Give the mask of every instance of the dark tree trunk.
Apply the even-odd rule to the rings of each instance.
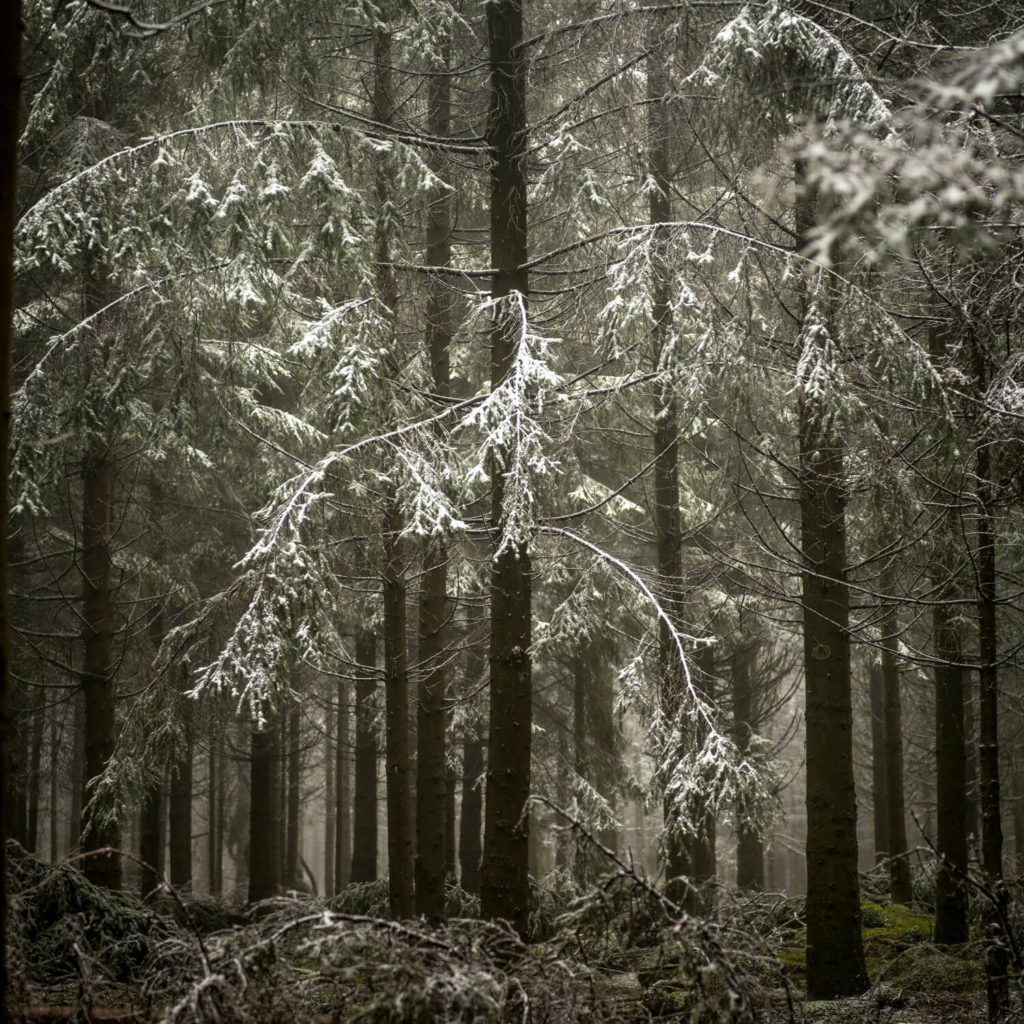
[[[889,856],[890,844],[888,829],[889,823],[886,766],[885,721],[884,690],[881,663],[872,659],[869,670],[872,754],[872,794],[875,860],[876,864],[884,863]]]
[[[445,705],[446,675],[447,571],[448,555],[444,544],[439,540],[422,545],[423,577],[420,608],[419,635],[420,682],[418,688],[415,912],[434,924],[444,919],[447,839],[449,821]],[[443,398],[449,395],[451,327],[449,285],[437,276],[428,281],[426,344],[435,394]],[[451,259],[451,202],[448,190],[438,186],[428,199],[426,238],[426,261],[428,266],[447,266]],[[433,67],[428,87],[428,132],[439,139],[448,136],[450,119],[450,85],[447,39]],[[431,170],[440,177],[446,171],[442,151],[434,149],[426,156]],[[436,424],[438,442],[444,444],[443,428]]]
[[[490,703],[484,848],[481,877],[481,916],[507,919],[523,937],[529,928],[529,827],[525,807],[529,795],[532,717],[531,627],[532,599],[530,551],[526,543],[507,547],[493,559],[491,573]],[[490,106],[486,138],[491,158],[490,232],[493,298],[499,301],[517,292],[524,304],[528,290],[527,257],[527,186],[526,56],[521,45],[523,38],[522,0],[497,0],[487,5],[490,77]],[[500,303],[491,329],[491,388],[497,388],[510,373],[517,350],[521,325],[511,303]],[[509,453],[498,453],[492,472],[492,530],[501,531],[504,500],[504,482],[500,467]]]
[[[55,714],[50,720],[49,743],[50,766],[49,775],[49,850],[51,863],[56,864],[59,858],[59,774],[56,768],[58,761],[58,726]]]
[[[82,803],[85,781],[85,722],[84,695],[79,692],[72,696],[72,724],[71,793],[69,819],[68,846],[69,852],[80,848]]]
[[[937,556],[934,568],[933,638],[935,695],[936,789],[936,845],[940,858],[936,879],[936,908],[935,941],[940,944],[960,944],[968,938],[966,892],[961,880],[966,874],[968,863],[965,778],[964,683],[962,645],[958,621],[956,563],[953,553],[960,537],[960,522],[957,508],[950,504],[941,515],[936,542]],[[945,358],[945,336],[935,329],[930,335],[930,356],[940,363]]]
[[[253,725],[251,736],[250,787],[249,883],[248,898],[251,903],[272,897],[278,893],[280,882],[279,820],[276,811],[278,804],[276,788],[277,762],[280,756],[279,727],[275,721],[262,730]]]
[[[347,680],[339,679],[337,686],[337,700],[338,704],[335,757],[335,836],[334,847],[335,859],[334,878],[335,892],[340,892],[352,877],[353,862],[352,814],[349,756],[350,719],[350,688]],[[376,658],[371,636],[370,649],[365,653],[366,663],[371,666]],[[369,769],[375,783],[375,755],[371,749]],[[376,831],[374,826],[373,852],[372,857],[376,862]],[[357,636],[357,658],[360,664],[364,664],[360,655],[360,642]],[[356,791],[358,800],[359,789],[357,784]],[[374,819],[376,814],[375,806],[373,812]],[[372,694],[372,675],[370,681]]]
[[[36,696],[31,719],[32,723],[27,783],[27,794],[26,849],[32,852],[38,852],[38,838],[41,785],[41,758],[45,721],[45,693],[40,689]]]
[[[982,442],[977,453],[978,494],[979,500],[977,527],[976,571],[979,663],[979,711],[978,750],[979,786],[982,832],[981,839],[982,865],[990,885],[1001,886],[1003,877],[1002,864],[1003,839],[1001,821],[999,770],[997,667],[998,662],[997,605],[997,583],[990,475],[990,453],[986,443]]]
[[[802,614],[804,639],[807,839],[807,997],[827,1000],[862,993],[868,984],[862,941],[858,870],[857,813],[853,763],[848,586],[846,580],[846,486],[843,439],[839,435],[831,412],[813,393],[800,394],[799,407]],[[806,239],[813,224],[813,200],[805,194],[797,200],[796,225],[799,238]],[[797,166],[797,187],[803,187],[803,173]]]
[[[479,894],[481,881],[480,876],[482,849],[481,838],[483,805],[482,790],[485,767],[484,745],[481,739],[482,722],[478,722],[475,715],[467,715],[464,738],[462,774],[461,811],[459,826],[459,855],[460,885],[469,894]],[[468,651],[466,670],[467,691],[471,692],[479,686],[484,678],[485,662],[480,644],[473,644]]]
[[[299,890],[302,886],[300,862],[300,787],[301,779],[301,718],[299,706],[295,705],[290,710],[287,718],[288,740],[287,805],[286,851],[285,860],[285,881],[288,888]]]
[[[385,743],[390,913],[395,919],[414,916],[414,856],[410,777],[408,667],[405,567],[404,545],[399,536],[401,520],[392,504],[385,525],[385,569],[383,583],[384,624],[385,720]]]
[[[211,737],[208,755],[208,831],[207,850],[208,872],[208,889],[210,896],[217,897],[222,893],[222,883],[220,853],[223,840],[221,827],[222,787],[221,777],[223,769],[221,759],[219,735]]]
[[[340,745],[335,740],[337,721],[337,714],[328,701],[325,717],[325,751],[324,755],[325,799],[324,869],[324,896],[328,899],[337,892],[335,882],[335,856],[337,801],[335,790],[337,770],[337,751]]]
[[[140,893],[144,897],[154,890],[162,881],[164,870],[164,828],[163,815],[164,811],[163,786],[157,783],[150,786],[143,802],[140,818],[139,850],[141,863],[140,868]]]
[[[0,538],[8,538],[10,421],[11,411],[11,374],[14,228],[16,208],[17,147],[20,85],[21,0],[8,0],[0,14],[0,171],[0,253],[4,254],[0,274],[0,403]],[[10,674],[11,650],[7,544],[0,542],[0,794],[4,791],[7,780],[10,732]],[[0,1019],[7,1019],[9,976],[5,941],[0,941]],[[8,901],[6,857],[0,856],[0,938],[6,935]],[[8,830],[5,800],[0,809],[0,849],[6,849]]]
[[[656,564],[661,586],[658,595],[664,610],[677,628],[681,619],[681,601],[678,589],[682,573],[682,556],[678,474],[678,405],[672,383],[659,381],[655,407],[654,446],[655,450],[653,523],[656,542]],[[668,90],[663,54],[657,47],[648,60],[647,94],[648,170],[652,184],[649,193],[649,221],[653,226],[671,221],[669,169],[669,134],[664,105]],[[687,702],[684,671],[674,636],[665,620],[659,620],[659,702],[666,721],[681,715]],[[667,244],[664,230],[655,227],[652,290],[654,369],[659,369],[666,352],[672,328],[669,274],[662,249]],[[686,840],[680,830],[679,809],[666,799],[663,809],[665,822],[665,868],[668,895],[678,902],[685,898],[688,886],[675,880],[692,873]]]
[[[83,580],[82,619],[84,650],[81,680],[85,709],[85,780],[92,780],[101,775],[113,753],[116,741],[116,681],[113,650],[114,610],[110,524],[113,483],[113,464],[106,450],[97,446],[86,456],[83,466],[83,510],[81,568]],[[118,890],[121,884],[121,862],[119,853],[106,853],[84,859],[83,869],[89,881]],[[81,843],[84,851],[106,848],[116,851],[120,845],[120,827],[113,822],[98,825],[94,815],[83,829]]]
[[[966,754],[964,787],[965,785],[966,828],[968,836],[977,838],[981,836],[981,825],[979,804],[978,735],[975,719],[975,699],[976,695],[973,691],[973,675],[969,671],[965,674],[964,689],[964,739]]]
[[[753,689],[751,674],[755,651],[752,643],[741,638],[732,658],[733,710],[734,741],[741,756],[746,756],[754,730]],[[765,881],[764,874],[764,854],[763,843],[758,829],[750,822],[750,810],[740,808],[737,813],[737,887],[742,890],[763,890]]]
[[[367,882],[377,879],[378,836],[377,831],[377,741],[373,726],[374,695],[377,687],[376,674],[376,635],[369,631],[361,630],[356,633],[356,660],[359,668],[356,680],[353,848],[351,874],[351,882]]]
[[[882,624],[883,632],[881,666],[884,695],[884,728],[888,814],[887,827],[889,845],[891,897],[894,902],[906,905],[913,901],[912,883],[907,845],[905,814],[902,730],[902,713],[898,659],[898,609],[892,604],[886,608]],[[892,589],[884,582],[887,591]]]
[[[186,705],[185,748],[171,771],[169,798],[169,852],[171,884],[178,888],[190,886],[192,881],[192,794],[193,784],[191,704]]]

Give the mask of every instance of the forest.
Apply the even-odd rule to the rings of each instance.
[[[3,805],[1,1018],[13,1021],[310,1024],[463,1022],[938,1023],[1024,1021],[1024,5],[1012,0],[6,0],[0,12],[0,300],[1,349],[0,760]]]

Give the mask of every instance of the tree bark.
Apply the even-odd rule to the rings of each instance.
[[[0,538],[9,537],[9,468],[12,370],[11,365],[12,336],[14,227],[16,215],[16,194],[21,38],[21,0],[8,0],[0,15],[0,172],[0,251],[3,261],[0,273],[0,400],[2,407],[0,418]],[[0,792],[7,776],[10,733],[10,682],[11,646],[7,543],[0,545]],[[0,941],[0,1019],[6,1019],[9,984],[8,961],[5,942]],[[6,857],[0,857],[0,938],[6,934],[8,900]],[[0,810],[0,843],[5,850],[8,831],[5,800]]]
[[[908,853],[905,814],[904,771],[902,740],[902,713],[898,659],[898,637],[899,633],[898,610],[894,603],[886,607],[882,623],[882,642],[881,671],[883,683],[884,714],[885,768],[887,787],[887,824],[890,883],[892,902],[907,905],[913,901],[912,882]],[[887,578],[883,578],[883,586],[888,593],[892,589]]]
[[[185,707],[185,749],[172,768],[169,795],[169,843],[170,877],[171,884],[179,888],[190,886],[192,881],[192,791],[193,787],[192,706],[190,701]]]
[[[872,793],[875,863],[880,864],[886,862],[889,856],[890,842],[888,832],[888,806],[886,764],[884,687],[880,660],[872,659],[869,669],[869,682],[872,752]]]
[[[336,711],[328,701],[325,716],[325,744],[324,765],[325,787],[325,816],[324,853],[324,896],[328,899],[336,893],[335,876],[335,856],[337,801],[335,786],[337,770],[337,752],[339,745],[335,740],[337,717]]]
[[[732,656],[733,712],[733,727],[734,741],[741,756],[746,756],[754,730],[753,691],[751,673],[756,648],[753,643],[741,636]],[[749,820],[749,812],[745,809],[738,809],[737,815],[737,887],[741,890],[763,890],[765,885],[763,844],[759,831]]]
[[[378,834],[377,827],[377,741],[373,726],[373,709],[376,686],[376,635],[370,631],[359,630],[355,639],[357,665],[355,717],[355,761],[353,843],[351,882],[358,883],[372,881],[377,878]]]
[[[529,925],[529,828],[526,804],[530,789],[532,710],[531,628],[532,590],[529,545],[525,542],[495,555],[491,567],[490,702],[484,849],[481,876],[481,915],[486,918],[504,918],[525,938]],[[510,306],[500,301],[518,292],[524,303],[528,292],[527,255],[527,181],[526,58],[522,47],[523,35],[522,0],[496,0],[486,6],[490,73],[490,106],[486,138],[491,160],[490,236],[491,240],[492,298],[499,301],[491,331],[491,388],[497,388],[510,373],[517,351],[520,325]],[[501,467],[510,453],[497,453],[491,472],[491,530],[500,533],[505,490]]]
[[[336,795],[334,852],[335,856],[334,881],[334,892],[340,892],[351,879],[353,867],[352,809],[349,761],[350,709],[350,687],[346,680],[339,678],[337,686],[337,716],[335,762],[335,791]],[[375,755],[371,750],[370,769],[375,784]],[[375,658],[375,651],[371,645],[371,650],[365,655],[371,665]],[[376,859],[376,832],[374,826],[373,857],[374,864]],[[357,659],[359,658],[360,646],[357,638]],[[373,814],[375,820],[376,812],[374,807]]]
[[[831,411],[810,391],[799,395],[799,453],[805,694],[807,843],[807,990],[809,999],[830,999],[862,993],[868,984],[862,941],[858,874],[857,813],[853,765],[848,586],[846,580],[846,486],[843,439],[839,436]],[[813,223],[813,200],[804,194],[796,203],[797,237],[805,240]],[[797,165],[797,187],[803,187],[803,172]]]
[[[220,858],[222,836],[220,827],[222,798],[220,790],[222,786],[221,776],[223,769],[221,761],[219,734],[210,737],[210,745],[208,755],[208,831],[207,850],[208,872],[208,892],[211,897],[218,897],[222,890],[222,880]]]
[[[300,863],[300,789],[301,777],[301,717],[299,707],[295,704],[290,710],[287,718],[288,750],[285,880],[287,888],[298,890],[302,887],[302,881]]]
[[[140,828],[139,851],[141,863],[140,868],[140,893],[144,898],[162,882],[164,870],[164,841],[163,814],[164,810],[163,787],[158,783],[150,786],[144,799],[140,816]]]
[[[278,722],[271,722],[263,729],[253,726],[251,736],[250,783],[250,843],[248,899],[251,904],[278,894],[280,882],[279,820],[275,812],[277,805],[276,768],[280,754]]]
[[[105,447],[96,444],[85,458],[83,465],[83,507],[81,569],[83,581],[82,602],[82,626],[84,649],[81,679],[85,710],[85,753],[84,778],[88,781],[100,777],[113,753],[116,741],[116,680],[113,655],[114,613],[110,527],[114,466]],[[118,890],[121,884],[121,861],[119,853],[106,853],[84,859],[83,870],[89,881]],[[94,817],[83,826],[81,843],[84,851],[106,848],[116,851],[120,845],[120,827],[112,821],[99,825]]]
[[[468,714],[464,734],[461,804],[461,813],[459,825],[459,853],[460,885],[467,893],[479,895],[481,882],[480,873],[482,851],[481,834],[483,805],[482,790],[485,767],[484,745],[480,733],[483,723],[476,720],[478,716]],[[477,644],[472,644],[467,654],[466,671],[467,690],[473,691],[484,677],[485,666],[482,648]]]
[[[423,573],[419,627],[420,680],[418,690],[415,912],[434,924],[445,917],[446,842],[448,833],[448,774],[446,760],[445,669],[448,569],[448,555],[443,541],[436,539],[424,543],[422,553]],[[439,276],[428,279],[426,343],[435,394],[444,399],[450,394],[450,365],[451,323],[449,289]],[[451,260],[451,203],[448,190],[438,186],[427,199],[426,260],[428,266],[447,266]],[[449,44],[447,37],[433,66],[428,86],[428,132],[439,139],[449,134],[450,112]],[[446,171],[442,151],[432,148],[427,155],[428,166],[439,177]],[[439,444],[444,444],[443,427],[437,422],[434,430]]]
[[[40,799],[42,778],[40,769],[45,723],[45,695],[43,690],[39,689],[36,695],[31,715],[32,722],[28,765],[27,794],[26,849],[34,853],[38,852],[39,844],[38,840]]]

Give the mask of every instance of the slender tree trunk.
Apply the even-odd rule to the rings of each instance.
[[[655,532],[657,573],[661,582],[659,596],[664,610],[677,627],[681,621],[681,600],[678,589],[682,574],[682,555],[678,473],[678,406],[673,385],[663,379],[658,385],[655,408],[654,446],[655,450],[653,523]],[[649,190],[649,221],[653,226],[671,221],[669,169],[669,136],[664,105],[669,88],[664,71],[664,54],[657,46],[648,59],[647,94],[648,171],[652,184]],[[670,277],[663,250],[667,243],[666,231],[655,227],[651,280],[654,360],[654,370],[661,369],[671,344],[672,312],[670,301]],[[668,722],[682,714],[687,701],[684,672],[675,640],[665,620],[659,620],[659,703]],[[666,799],[663,809],[665,822],[665,870],[668,896],[683,902],[689,887],[677,880],[692,873],[685,837],[680,830],[679,808]]]
[[[3,261],[0,277],[0,400],[3,404],[0,419],[0,538],[9,537],[9,462],[12,376],[11,365],[12,336],[14,227],[16,215],[17,154],[20,86],[21,0],[8,0],[0,14],[0,180],[0,251]],[[10,732],[10,681],[11,647],[7,544],[0,544],[0,793],[7,776]],[[5,942],[0,941],[0,1019],[7,1019],[8,990],[8,961]],[[6,857],[0,857],[0,938],[6,935],[8,896]],[[5,800],[0,808],[0,849],[5,849],[8,835]]]
[[[208,756],[208,831],[207,850],[208,872],[208,892],[211,897],[218,897],[222,890],[222,881],[220,859],[220,850],[222,839],[220,826],[221,808],[221,776],[222,770],[219,735],[211,735]]]
[[[178,888],[189,887],[192,881],[192,801],[193,779],[192,707],[190,703],[185,705],[185,747],[171,771],[169,798],[169,842],[170,878],[171,884]]]
[[[81,849],[81,831],[82,801],[85,783],[85,719],[84,696],[80,691],[72,696],[72,734],[71,793],[69,819],[68,844],[68,851]]]
[[[898,637],[899,633],[898,610],[894,603],[886,607],[882,623],[881,673],[883,678],[885,762],[887,801],[887,831],[889,844],[891,897],[894,902],[906,905],[914,901],[906,835],[903,755],[902,742],[902,711],[898,662]],[[883,588],[891,594],[892,588],[887,577],[883,577]]]
[[[50,720],[49,741],[50,768],[49,773],[49,851],[51,864],[56,864],[59,859],[59,789],[58,782],[59,778],[58,765],[58,727],[56,715],[52,715]]]
[[[439,539],[425,542],[422,553],[423,571],[419,628],[420,681],[418,690],[415,912],[436,924],[445,916],[446,839],[448,832],[448,774],[446,761],[445,666],[447,608],[448,556],[444,543]],[[451,324],[449,286],[438,276],[428,280],[426,343],[435,394],[443,398],[449,395]],[[439,186],[430,194],[427,211],[426,258],[428,266],[447,266],[451,259],[451,203],[449,190]],[[449,43],[446,39],[434,64],[428,86],[428,132],[439,139],[448,136],[450,123]],[[441,150],[431,150],[427,156],[429,168],[439,177],[447,171]],[[438,443],[445,443],[441,423],[434,425]]]
[[[935,697],[936,787],[936,845],[940,858],[936,879],[936,908],[935,941],[939,944],[958,944],[967,941],[967,900],[963,882],[968,866],[965,772],[966,755],[964,725],[964,676],[962,646],[956,601],[958,594],[956,561],[953,555],[960,536],[959,511],[951,503],[942,513],[935,545],[937,556],[933,569],[934,600],[933,611],[933,638]],[[946,355],[946,336],[938,329],[931,331],[929,342],[932,362],[942,363]]]
[[[886,768],[885,721],[884,690],[881,662],[872,659],[869,669],[869,683],[871,718],[872,760],[872,793],[875,861],[876,865],[883,863],[889,858],[890,842],[888,832],[888,802]]]
[[[812,391],[800,394],[799,407],[802,614],[804,639],[807,841],[807,997],[828,999],[857,994],[867,989],[867,976],[862,941],[858,874],[857,813],[853,763],[848,586],[846,580],[846,486],[843,439],[839,435],[831,412]],[[804,195],[796,204],[797,237],[805,240],[813,223],[813,201]],[[798,188],[803,186],[803,172],[797,167]]]
[[[753,719],[753,690],[751,672],[756,648],[752,642],[741,639],[732,656],[733,710],[733,723],[734,741],[741,756],[746,756],[754,730]],[[764,874],[764,853],[763,844],[759,831],[750,821],[750,812],[741,808],[737,813],[737,887],[742,890],[763,890],[765,881]]]
[[[110,522],[113,487],[113,464],[105,448],[95,447],[85,458],[83,466],[83,510],[81,568],[83,580],[82,617],[84,652],[81,679],[85,708],[85,780],[92,780],[101,775],[113,753],[116,741],[116,681],[113,650],[114,616]],[[119,852],[85,858],[83,870],[89,880],[112,889],[119,889],[121,884],[121,862]],[[94,817],[84,826],[81,843],[85,851],[103,848],[117,850],[120,845],[120,827],[112,821],[99,825]]]
[[[462,776],[461,811],[459,826],[459,863],[461,888],[471,894],[479,894],[481,882],[480,874],[482,851],[481,837],[483,805],[482,790],[485,767],[484,745],[481,739],[482,722],[477,721],[477,716],[470,714],[467,718],[464,733]],[[467,687],[470,692],[477,688],[484,676],[485,666],[482,648],[476,643],[469,648],[466,666]]]
[[[41,787],[41,758],[45,725],[45,694],[41,689],[37,692],[31,720],[32,724],[27,784],[27,814],[26,847],[31,852],[38,852],[39,846],[38,840]]]
[[[393,503],[385,524],[385,568],[383,584],[384,608],[385,738],[390,914],[397,919],[414,916],[414,854],[410,778],[408,660],[404,545],[399,537],[401,522]]]
[[[301,719],[299,706],[295,705],[289,711],[287,719],[288,741],[287,806],[285,874],[286,887],[297,890],[302,887],[300,860],[300,794],[301,772]]]
[[[355,755],[353,849],[351,875],[351,882],[367,882],[377,879],[377,742],[373,726],[373,708],[376,685],[376,635],[369,631],[361,630],[356,633],[356,659],[359,669],[356,681],[355,727]]]
[[[325,793],[324,876],[324,896],[328,899],[336,893],[335,876],[335,853],[337,802],[335,791],[335,783],[337,771],[337,751],[340,745],[335,740],[337,714],[328,701],[325,717],[325,753],[324,757]]]
[[[140,894],[144,897],[154,890],[163,879],[164,867],[164,834],[163,821],[164,803],[162,787],[158,782],[150,786],[144,799],[140,816],[140,826],[139,849],[141,863],[140,868]]]
[[[998,662],[997,605],[997,583],[990,475],[990,454],[988,446],[983,441],[977,452],[978,495],[977,548],[976,552],[979,667],[979,730],[978,751],[979,781],[982,833],[982,865],[990,885],[1001,886],[1003,877],[1002,864],[1003,837],[1001,823],[999,768],[997,666]]]
[[[525,810],[530,788],[532,709],[531,633],[532,599],[531,567],[529,545],[524,542],[495,555],[491,568],[490,704],[484,849],[481,876],[481,916],[507,919],[523,937],[529,928],[529,824]],[[526,58],[523,48],[523,0],[496,0],[486,6],[490,73],[490,106],[486,138],[491,158],[490,236],[491,240],[492,298],[499,301],[491,332],[491,388],[497,388],[509,374],[517,353],[521,323],[513,302],[501,302],[517,293],[524,305],[528,291],[527,256],[527,183]],[[498,454],[492,469],[492,529],[501,532],[505,499],[504,481],[500,468],[508,452]]]
[[[979,804],[979,779],[978,762],[979,758],[978,735],[975,719],[975,692],[973,688],[973,673],[967,670],[964,680],[964,722],[963,729],[966,754],[964,783],[965,791],[965,812],[966,830],[969,837],[978,838],[982,835]]]
[[[335,784],[336,796],[334,853],[335,851],[334,892],[340,892],[352,877],[353,865],[352,812],[349,762],[350,710],[350,688],[347,681],[339,678],[337,686],[337,735],[335,755]],[[371,643],[369,652],[365,656],[369,665],[375,660],[375,651]],[[370,769],[375,784],[375,756],[371,750]],[[376,830],[374,826],[373,860],[376,861]],[[357,638],[357,658],[361,650]],[[376,813],[375,807],[372,813],[375,819]],[[359,788],[357,784],[356,790],[358,799]]]
[[[250,787],[250,842],[248,899],[252,903],[275,896],[280,886],[279,820],[276,811],[278,805],[276,779],[277,762],[280,756],[278,723],[272,722],[264,729],[253,726],[251,736]]]

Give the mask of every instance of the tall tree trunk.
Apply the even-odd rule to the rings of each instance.
[[[846,487],[843,439],[839,435],[832,413],[813,392],[806,391],[799,396],[800,494],[806,738],[807,990],[809,999],[829,999],[861,993],[868,985],[862,941],[858,874],[857,813],[853,765],[848,586],[846,580]],[[796,203],[797,236],[804,241],[813,225],[813,201],[805,194]],[[804,185],[802,169],[797,167],[798,188]]]
[[[299,706],[295,705],[289,711],[287,718],[288,743],[287,802],[286,853],[285,858],[285,881],[288,888],[299,890],[302,886],[300,859],[300,794],[301,772],[301,719]]]
[[[165,806],[163,796],[163,786],[158,782],[150,785],[144,798],[141,810],[139,846],[140,862],[140,894],[144,897],[153,891],[163,879],[164,867],[164,838],[163,815]]]
[[[58,727],[56,715],[52,715],[50,721],[49,744],[50,769],[48,774],[49,778],[49,799],[48,803],[49,821],[49,851],[51,864],[56,864],[59,858],[59,774],[57,768],[59,763],[58,758]]]
[[[884,714],[885,766],[887,786],[887,829],[889,845],[891,897],[894,902],[907,905],[913,901],[912,883],[908,853],[905,818],[904,775],[902,740],[902,713],[899,671],[897,658],[899,627],[897,606],[891,603],[886,607],[882,622],[882,641],[881,670],[884,694]],[[883,579],[883,587],[889,594],[893,590],[887,574]]]
[[[678,474],[678,406],[672,382],[660,378],[655,403],[654,446],[655,450],[653,523],[655,535],[657,572],[661,583],[659,595],[664,611],[678,628],[682,613],[679,589],[682,573],[682,553]],[[669,135],[664,106],[668,91],[663,52],[656,46],[648,60],[647,93],[648,172],[653,186],[649,188],[649,222],[655,226],[671,221],[669,169]],[[672,311],[670,300],[670,277],[663,250],[667,243],[666,230],[655,227],[652,262],[652,304],[654,369],[659,371],[671,347]],[[659,702],[666,722],[683,714],[687,701],[684,668],[668,623],[659,619]],[[669,896],[678,901],[684,900],[689,887],[678,879],[690,875],[692,868],[678,808],[667,798],[663,808],[665,824],[665,871]]]
[[[459,857],[460,885],[469,894],[479,894],[481,882],[480,875],[482,850],[481,833],[483,805],[482,790],[485,767],[484,745],[481,738],[482,723],[475,714],[467,714],[463,740],[461,811],[459,826]],[[467,655],[465,674],[468,693],[476,690],[484,678],[485,668],[484,654],[480,644],[471,642]]]
[[[83,581],[82,606],[82,625],[84,648],[81,680],[85,709],[85,780],[93,780],[101,775],[113,753],[116,741],[116,681],[113,650],[114,610],[110,522],[113,487],[113,461],[104,447],[96,446],[85,458],[83,465],[83,507],[81,569]],[[121,860],[118,852],[85,858],[83,869],[89,881],[118,890],[121,884]],[[94,815],[84,824],[81,843],[85,852],[105,847],[116,851],[120,845],[120,828],[112,820],[100,825]]]
[[[351,875],[351,882],[367,882],[377,879],[378,832],[377,826],[377,741],[373,725],[373,709],[376,686],[376,635],[367,629],[356,632],[355,649],[358,672],[356,679],[353,849]]]
[[[31,717],[32,726],[31,730],[27,785],[27,809],[26,848],[33,853],[38,852],[39,844],[38,839],[41,786],[41,757],[45,724],[45,695],[43,690],[39,689],[36,695]]]
[[[982,830],[982,865],[990,885],[1001,886],[1003,877],[1002,864],[1003,839],[1001,821],[999,766],[997,669],[998,659],[996,557],[992,510],[992,486],[990,482],[990,449],[983,440],[978,449],[977,458],[978,490],[976,571],[979,665],[979,730],[978,749],[979,783]]]
[[[390,912],[395,919],[414,916],[414,854],[410,778],[408,670],[407,626],[404,545],[399,536],[401,521],[395,505],[391,503],[385,526],[385,569],[383,582],[384,616],[385,729],[385,744]]]
[[[530,550],[526,542],[507,547],[493,558],[491,569],[490,703],[484,848],[481,878],[481,915],[486,918],[504,918],[524,937],[529,928],[529,825],[525,808],[530,789],[532,710],[531,634],[532,600]],[[491,331],[491,388],[498,388],[511,371],[517,352],[521,325],[511,303],[501,302],[517,292],[524,303],[528,292],[527,255],[527,183],[526,56],[524,52],[522,0],[496,0],[486,6],[490,75],[490,105],[486,137],[491,160],[490,226],[492,279],[491,296],[499,302]],[[497,454],[492,471],[492,530],[501,533],[505,493],[501,467],[508,452]]]
[[[248,900],[252,903],[272,897],[278,893],[280,882],[279,819],[276,811],[278,804],[276,789],[277,762],[280,756],[279,736],[280,730],[277,722],[272,722],[264,729],[253,726],[251,731],[249,870]]]
[[[423,572],[419,627],[420,680],[418,689],[415,913],[436,924],[445,916],[446,839],[448,832],[448,774],[446,761],[445,668],[448,570],[448,556],[444,543],[438,539],[424,543],[422,553]],[[428,279],[426,343],[435,395],[444,398],[450,394],[450,353],[451,335],[450,290],[439,276]],[[451,259],[451,203],[449,190],[438,185],[430,195],[427,208],[426,261],[429,266],[447,266]],[[434,62],[428,86],[428,132],[439,139],[448,136],[450,123],[449,41],[446,37]],[[428,166],[440,178],[446,170],[442,152],[434,148],[427,153]],[[443,427],[438,422],[434,427],[438,442],[444,444]]]
[[[936,789],[936,845],[940,858],[936,878],[936,908],[935,941],[940,944],[958,944],[967,941],[967,901],[963,881],[968,865],[965,776],[964,677],[962,646],[956,601],[958,593],[956,560],[953,556],[960,534],[959,511],[950,503],[942,513],[937,529],[936,547],[937,555],[933,569],[934,602],[933,609],[933,638],[935,697]],[[941,330],[933,329],[928,340],[932,362],[942,363],[946,355],[946,337]]]
[[[169,852],[171,884],[178,888],[190,886],[192,881],[192,801],[193,777],[192,706],[190,702],[185,705],[185,746],[171,771],[169,798]]]
[[[221,762],[220,739],[218,734],[211,736],[208,754],[208,833],[207,846],[208,892],[211,897],[218,897],[222,890],[222,880],[220,858],[222,839],[220,824],[222,799],[220,790],[222,786],[221,777],[223,766]]]
[[[349,761],[350,713],[350,687],[346,680],[339,678],[337,686],[337,716],[335,762],[335,789],[336,795],[335,820],[335,843],[334,892],[340,892],[352,878],[353,864],[352,811]],[[371,650],[365,655],[371,667],[376,656],[371,643]],[[375,782],[375,755],[371,754],[370,763],[371,774]],[[356,646],[358,663],[363,664],[359,656],[361,643],[357,637]],[[374,827],[373,856],[376,861],[376,831]],[[357,784],[356,791],[358,800],[359,789]],[[375,819],[376,812],[375,807],[372,813]]]
[[[328,900],[336,893],[335,876],[335,855],[337,800],[335,789],[337,769],[337,752],[339,745],[335,740],[337,717],[336,711],[328,701],[325,716],[325,745],[324,766],[325,788],[324,879],[324,895]]]
[[[72,736],[71,749],[72,753],[70,770],[71,776],[71,792],[69,816],[68,851],[80,850],[82,804],[85,782],[85,720],[84,695],[79,691],[72,695]]]
[[[753,689],[751,674],[756,648],[753,642],[741,636],[732,656],[733,712],[733,727],[734,741],[740,756],[746,756],[754,732]],[[763,890],[765,885],[763,844],[759,831],[750,821],[750,810],[744,808],[737,811],[737,887],[742,890]]]
[[[886,765],[885,722],[885,702],[881,662],[872,658],[869,669],[869,684],[872,754],[872,794],[875,864],[885,863],[889,856],[890,844],[888,829],[889,822]]]
[[[9,463],[12,377],[11,364],[12,337],[14,224],[16,215],[17,148],[20,86],[21,0],[8,0],[0,14],[0,180],[0,251],[3,261],[0,271],[0,403],[0,539],[9,537]],[[7,543],[0,543],[0,793],[7,777],[10,733],[10,680],[11,648]],[[7,1019],[9,976],[6,943],[0,940],[0,1019]],[[6,935],[8,897],[6,856],[0,858],[0,938]],[[0,849],[5,850],[9,833],[6,818],[6,800],[0,810]]]

